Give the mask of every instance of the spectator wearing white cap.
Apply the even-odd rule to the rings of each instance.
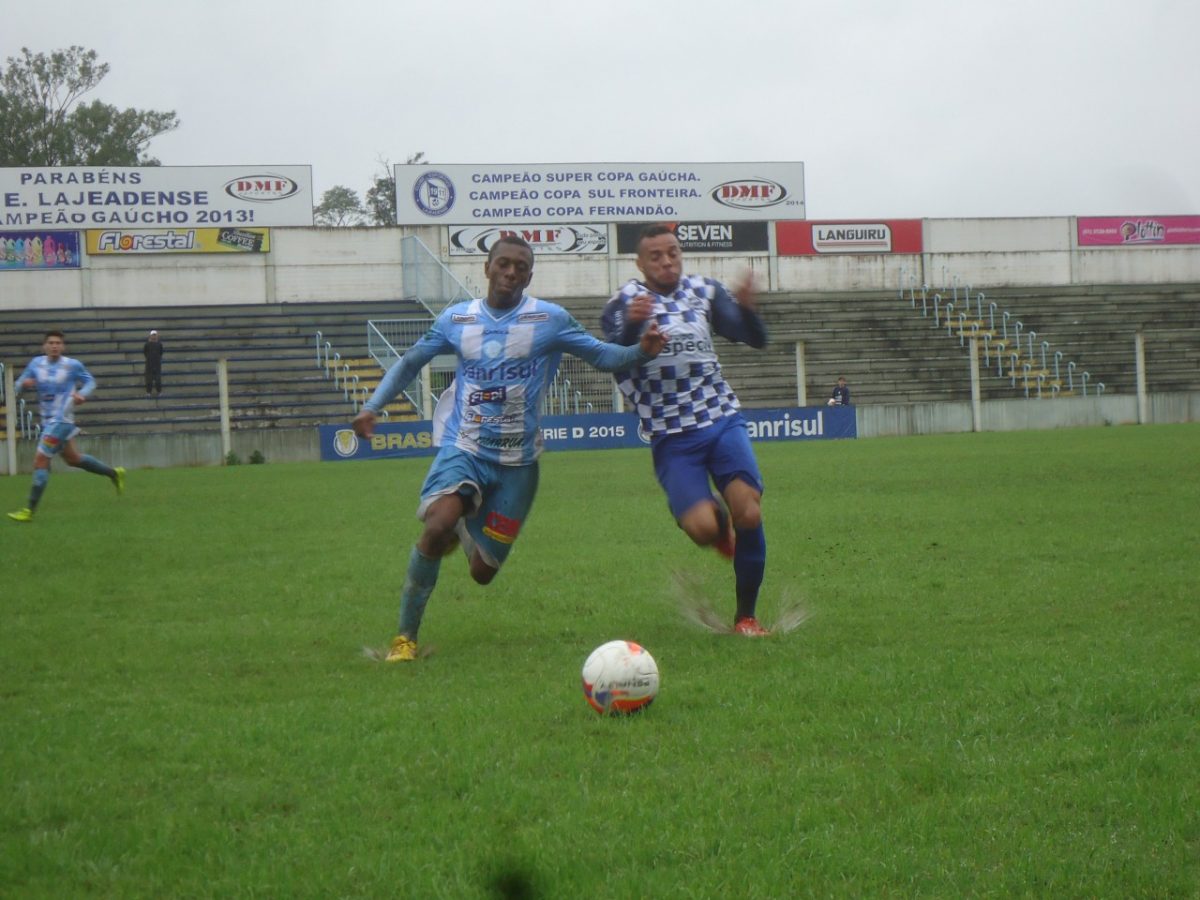
[[[143,348],[143,353],[145,361],[144,374],[146,394],[150,394],[153,388],[156,396],[162,393],[162,359],[164,348],[157,330],[151,330]]]

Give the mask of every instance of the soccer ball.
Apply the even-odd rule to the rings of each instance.
[[[582,684],[585,697],[590,706],[601,714],[630,714],[648,707],[658,693],[659,675],[656,662],[646,649],[633,641],[615,640],[601,645],[592,652],[584,663],[582,671]]]

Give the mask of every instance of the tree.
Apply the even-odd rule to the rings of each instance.
[[[395,181],[392,166],[387,160],[381,158],[379,161],[383,172],[376,176],[366,194],[366,208],[371,224],[381,226],[394,226],[396,222],[396,206]],[[424,152],[420,151],[406,158],[405,164],[428,164]]]
[[[64,50],[35,54],[23,47],[19,56],[8,58],[0,77],[0,166],[118,166],[159,165],[158,160],[143,154],[148,144],[156,137],[177,128],[180,123],[174,111],[122,110],[97,100],[80,105],[80,98],[95,88],[109,72],[109,64],[97,62],[97,52],[74,45]]]
[[[359,225],[363,224],[367,212],[355,191],[345,186],[335,185],[324,192],[320,202],[313,210],[315,224],[326,227],[339,227]]]
[[[371,224],[381,226],[394,226],[396,222],[395,178],[389,170],[386,174],[376,176],[371,186],[366,193],[366,208],[370,218]]]

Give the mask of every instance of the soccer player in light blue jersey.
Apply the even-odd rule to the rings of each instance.
[[[393,365],[352,424],[358,436],[371,437],[379,410],[397,396],[433,357],[454,352],[457,358],[453,400],[439,450],[424,481],[417,513],[425,527],[411,553],[401,594],[398,632],[385,659],[390,662],[414,660],[418,657],[417,636],[425,608],[437,581],[441,560],[460,542],[467,553],[471,577],[482,586],[491,582],[508,556],[533,503],[538,484],[538,458],[543,448],[539,425],[541,400],[565,351],[604,371],[616,371],[649,361],[662,349],[666,336],[653,324],[630,347],[606,344],[591,336],[564,308],[524,293],[533,273],[533,253],[528,243],[517,236],[504,236],[492,246],[484,271],[488,282],[488,297],[454,304],[440,314],[428,332]]]
[[[626,345],[635,344],[648,328],[656,326],[671,336],[658,356],[616,374],[617,384],[641,420],[642,431],[650,435],[654,468],[675,520],[696,545],[712,546],[734,562],[736,596],[735,633],[756,638],[769,633],[756,619],[757,599],[765,571],[766,543],[762,524],[761,497],[764,487],[737,396],[725,381],[713,344],[713,333],[760,349],[767,344],[766,329],[756,310],[753,282],[749,277],[734,295],[715,279],[683,274],[682,251],[672,227],[654,224],[642,229],[637,247],[637,265],[643,277],[629,281],[605,306],[600,323],[607,340]]]
[[[46,332],[43,345],[44,354],[33,358],[14,384],[17,390],[36,389],[40,402],[41,435],[35,456],[33,480],[27,507],[7,514],[9,518],[18,522],[30,523],[49,480],[51,461],[59,454],[69,465],[111,479],[119,495],[124,491],[125,469],[113,467],[79,451],[74,440],[79,431],[74,418],[74,409],[85,402],[95,389],[95,379],[80,360],[64,356],[65,338],[61,331]]]

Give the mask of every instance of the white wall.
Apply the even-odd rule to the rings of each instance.
[[[402,297],[402,239],[414,234],[468,287],[481,293],[485,284],[482,257],[450,257],[445,227],[425,226],[418,228],[272,228],[269,254],[85,256],[83,270],[0,271],[0,308],[27,309],[153,305],[195,305],[389,299]],[[1049,218],[924,220],[922,255],[826,255],[781,258],[769,254],[689,256],[686,268],[735,284],[747,267],[753,270],[760,286],[777,291],[849,291],[898,289],[902,281],[949,291],[952,282],[979,290],[1001,286],[1200,283],[1200,247],[1076,248],[1074,218]],[[532,291],[542,297],[607,297],[636,272],[631,255],[538,256]]]

